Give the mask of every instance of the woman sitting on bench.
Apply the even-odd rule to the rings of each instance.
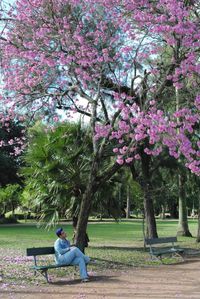
[[[55,258],[56,264],[61,265],[79,265],[80,275],[82,282],[86,282],[89,281],[87,270],[86,266],[90,260],[90,258],[82,253],[78,248],[74,246],[70,246],[70,242],[66,239],[66,235],[65,231],[61,228],[60,228],[56,230],[56,234],[58,237],[54,244],[55,254]]]

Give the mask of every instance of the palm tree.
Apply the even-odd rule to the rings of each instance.
[[[25,157],[26,166],[21,170],[25,178],[25,185],[26,193],[28,190],[30,197],[29,202],[38,212],[41,220],[46,222],[48,225],[55,224],[61,217],[65,217],[67,212],[73,201],[80,202],[82,193],[83,193],[86,185],[86,175],[90,161],[89,159],[90,151],[90,145],[85,131],[81,129],[80,124],[74,124],[68,123],[57,126],[53,131],[47,129],[38,122],[29,132],[29,145]]]
[[[54,130],[50,130],[40,123],[36,123],[29,131],[29,145],[24,158],[26,165],[21,171],[25,179],[25,192],[28,199],[27,204],[36,210],[39,216],[39,219],[47,224],[47,226],[54,224],[61,218],[66,218],[78,217],[80,210],[82,196],[87,186],[87,180],[92,154],[92,145],[87,132],[87,128],[81,128],[80,124],[71,123],[59,124]],[[119,201],[117,190],[120,179],[116,174],[112,179],[107,180],[102,187],[100,187],[94,198],[91,209],[91,213],[101,212],[117,219],[122,215],[122,205]],[[101,168],[102,172],[110,166],[109,157],[113,155],[112,150],[107,149],[106,156],[102,160]]]

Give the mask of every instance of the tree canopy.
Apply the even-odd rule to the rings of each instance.
[[[200,71],[199,60],[199,37],[200,33],[198,7],[199,1],[168,1],[162,0],[150,2],[146,0],[142,1],[116,1],[94,0],[86,1],[70,0],[58,1],[18,0],[14,9],[9,10],[7,19],[1,37],[2,59],[2,69],[7,102],[14,104],[15,108],[23,106],[24,112],[35,113],[41,108],[51,114],[54,121],[57,117],[57,109],[61,108],[70,113],[77,112],[91,117],[91,123],[94,136],[94,144],[98,138],[116,139],[119,145],[113,151],[117,153],[117,160],[118,164],[129,163],[135,159],[141,159],[137,146],[147,140],[144,150],[147,155],[158,155],[162,150],[164,146],[168,146],[170,155],[177,158],[182,154],[186,160],[186,166],[199,175],[199,135],[193,140],[189,139],[190,134],[194,135],[194,128],[199,122],[199,108],[200,102],[199,89],[177,112],[175,106],[170,112],[159,106],[163,90],[167,88],[169,81],[177,89],[183,88],[185,78],[190,78],[192,87],[197,85],[196,79]],[[160,56],[167,45],[171,50],[170,62],[163,67]],[[109,97],[113,99],[114,103],[111,107]],[[1,20],[6,19],[5,12]],[[1,100],[6,101],[4,95]],[[85,100],[83,105],[81,98]]]

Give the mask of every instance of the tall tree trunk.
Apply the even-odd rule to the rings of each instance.
[[[87,229],[87,225],[91,207],[92,201],[95,194],[97,190],[96,180],[96,176],[98,168],[98,164],[95,160],[91,168],[91,172],[89,178],[87,187],[82,199],[81,204],[81,206],[78,219],[76,236],[75,239],[76,246],[82,251],[84,252],[85,238],[86,231]]]
[[[13,203],[12,205],[12,216],[14,216],[15,212],[15,207]]]
[[[83,195],[81,203],[81,206],[78,219],[76,236],[75,239],[76,246],[82,251],[84,252],[85,236],[86,233],[88,220],[91,208],[91,206],[94,196],[98,189],[99,188],[103,185],[105,181],[109,180],[122,166],[117,163],[113,164],[107,171],[99,176],[97,176],[97,175],[99,168],[99,160],[100,162],[99,156],[96,155],[92,164],[91,171],[89,176],[88,183],[87,187]]]
[[[154,211],[153,202],[151,194],[151,190],[150,185],[148,181],[144,182],[144,207],[146,223],[146,236],[149,238],[157,238],[158,236],[157,231],[155,218]]]
[[[161,219],[165,220],[164,219],[166,218],[165,211],[166,213],[165,206],[163,203],[162,208],[161,215]]]
[[[127,188],[127,198],[126,213],[126,218],[129,219],[130,217],[130,187],[128,183]]]
[[[5,215],[7,211],[7,207],[5,203],[3,206],[3,210],[0,214],[0,219],[6,218],[5,217]]]
[[[169,207],[169,211],[171,215],[171,218],[178,219],[179,218],[178,215],[178,203],[177,202],[173,202]]]
[[[185,182],[186,180],[184,175],[182,174],[178,174],[178,178],[179,194],[179,221],[177,235],[190,237],[192,236],[189,230],[187,216],[186,200],[185,187],[184,189]]]
[[[187,218],[186,198],[184,184],[186,180],[184,174],[180,173],[178,175],[178,179],[179,197],[179,221],[177,235],[186,236],[192,236],[189,230]],[[179,92],[178,88],[175,89],[176,103],[176,109],[178,112],[179,108],[179,100],[180,102],[179,96]],[[177,60],[179,51],[178,53],[179,48],[178,47],[177,54]],[[179,124],[179,119],[177,119],[177,120]]]
[[[200,242],[200,196],[199,196],[198,211],[198,229],[196,241],[199,242]]]
[[[77,230],[75,238],[75,242],[77,247],[83,252],[84,252],[85,242],[85,238],[87,227],[88,219],[89,217],[92,200],[95,192],[91,190],[93,189],[92,184],[90,184],[87,189],[83,196],[81,204],[81,210],[80,208],[79,218],[77,226]]]
[[[156,238],[158,237],[155,218],[154,211],[152,196],[151,188],[150,173],[149,169],[150,167],[150,161],[151,157],[147,155],[143,152],[141,156],[142,166],[143,181],[144,201],[144,210],[146,222],[146,237],[151,238]]]

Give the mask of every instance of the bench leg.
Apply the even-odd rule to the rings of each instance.
[[[47,282],[47,283],[51,283],[50,282],[48,278],[48,272],[47,274],[48,269],[44,269],[46,270],[36,270],[34,271],[34,275],[36,275],[38,273],[44,277],[45,277],[45,278]]]
[[[160,254],[159,256],[155,255],[151,255],[151,260],[154,261],[161,261],[159,262],[164,263],[162,261],[162,257]]]
[[[47,274],[48,270],[49,269],[45,270],[44,269],[41,273],[46,279],[47,283],[50,283],[48,277],[48,272]]]
[[[179,253],[180,252],[176,252],[172,254],[172,256],[181,258],[184,262],[184,259],[183,254]]]
[[[164,264],[162,257],[162,255],[161,255],[159,256],[158,257],[159,261],[163,264]]]

